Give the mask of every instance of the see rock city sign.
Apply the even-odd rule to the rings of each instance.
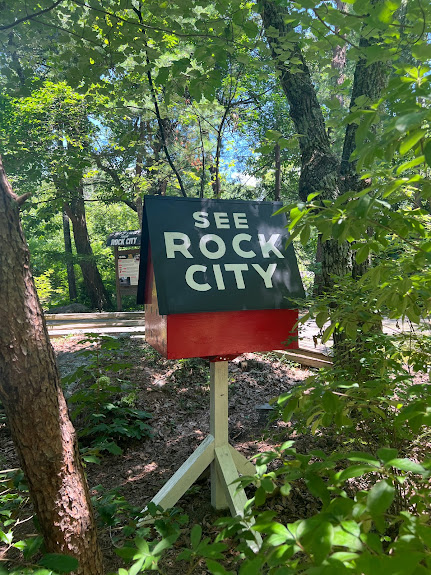
[[[288,244],[285,215],[276,213],[283,204],[268,202],[147,196],[145,200],[142,228],[138,296],[138,303],[145,303],[145,329],[147,342],[167,358],[205,357],[210,359],[210,434],[151,501],[165,509],[172,507],[206,469],[211,465],[211,502],[217,510],[229,507],[233,516],[240,516],[250,523],[243,513],[247,502],[245,494],[235,483],[240,474],[254,475],[254,466],[228,442],[228,359],[245,352],[298,348],[296,301],[305,296],[293,246]],[[255,550],[260,546],[259,535],[255,532],[248,545]]]
[[[297,348],[297,332],[293,330],[298,318],[295,301],[305,296],[293,246],[286,246],[288,236],[284,214],[272,215],[281,207],[282,203],[229,200],[213,200],[148,196],[145,200],[141,242],[138,303],[146,303],[146,340],[163,355],[169,358],[231,356],[246,352],[293,348]]]

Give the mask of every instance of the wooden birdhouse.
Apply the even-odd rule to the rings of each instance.
[[[174,359],[195,357],[226,358],[248,352],[298,348],[296,324],[298,317],[296,300],[305,296],[292,244],[286,246],[288,235],[284,214],[273,214],[281,207],[281,203],[250,201],[147,196],[145,200],[142,230],[138,298],[138,303],[145,303],[146,341],[167,358]]]

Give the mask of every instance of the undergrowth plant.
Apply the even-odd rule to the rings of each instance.
[[[131,382],[114,375],[119,373],[124,374],[131,364],[116,360],[115,353],[121,348],[121,341],[109,336],[89,335],[79,343],[90,343],[91,347],[80,352],[80,356],[89,360],[62,380],[67,390],[73,386],[74,391],[68,396],[68,403],[71,409],[71,416],[77,429],[84,460],[88,462],[99,463],[104,451],[113,454],[121,454],[123,445],[130,441],[142,439],[151,435],[151,427],[148,422],[152,414],[135,407],[136,399],[136,390]]]
[[[32,510],[30,505],[28,488],[23,473],[21,469],[0,470],[0,575],[53,575],[73,571],[78,567],[78,561],[74,558],[66,555],[56,554],[49,554],[44,551],[43,538],[41,534],[24,534],[22,527],[33,519]],[[37,528],[37,519],[33,522]],[[11,554],[11,550],[16,552]]]

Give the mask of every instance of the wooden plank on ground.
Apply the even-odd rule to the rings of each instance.
[[[88,320],[86,321],[102,319],[108,320],[111,319],[127,320],[125,319],[136,320],[144,320],[145,316],[144,312],[138,311],[140,312],[108,312],[86,313],[72,313],[60,314],[46,313],[44,318],[48,321],[55,320]]]
[[[328,367],[332,365],[332,361],[331,358],[323,354],[319,354],[318,352],[312,352],[309,350],[305,350],[300,349],[296,350],[278,350],[274,352],[278,357],[282,358],[311,367],[321,368],[324,367]]]
[[[132,327],[139,326],[143,325],[143,322],[135,320],[114,321],[110,321],[104,320],[87,322],[81,321],[77,322],[76,320],[71,322],[59,321],[51,321],[47,322],[48,329],[63,329],[67,330],[74,329],[88,329],[94,327],[94,328],[113,327]]]

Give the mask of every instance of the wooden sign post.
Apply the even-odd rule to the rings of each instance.
[[[117,311],[122,311],[122,297],[127,296],[136,296],[139,276],[139,265],[141,238],[141,230],[133,231],[115,232],[109,235],[106,242],[106,247],[112,247],[114,251],[116,286],[116,293]]]
[[[305,297],[293,247],[285,244],[288,237],[283,214],[273,215],[282,205],[277,203],[154,197],[145,197],[138,292],[138,303],[145,303],[146,341],[167,358],[204,357],[210,359],[210,434],[151,501],[165,509],[173,506],[207,468],[211,465],[211,503],[217,509],[230,508],[232,515],[243,517],[247,497],[236,481],[240,475],[254,475],[255,467],[228,443],[228,359],[245,352],[298,348],[297,328],[298,311],[291,300]]]
[[[255,474],[255,468],[244,456],[229,445],[228,434],[228,362],[223,360],[210,362],[210,433],[200,445],[151,501],[165,509],[173,506],[211,464],[211,503],[217,509],[224,509],[229,507],[233,516],[242,516],[246,500],[243,490],[238,490],[236,485],[231,485],[240,475],[251,475]]]

